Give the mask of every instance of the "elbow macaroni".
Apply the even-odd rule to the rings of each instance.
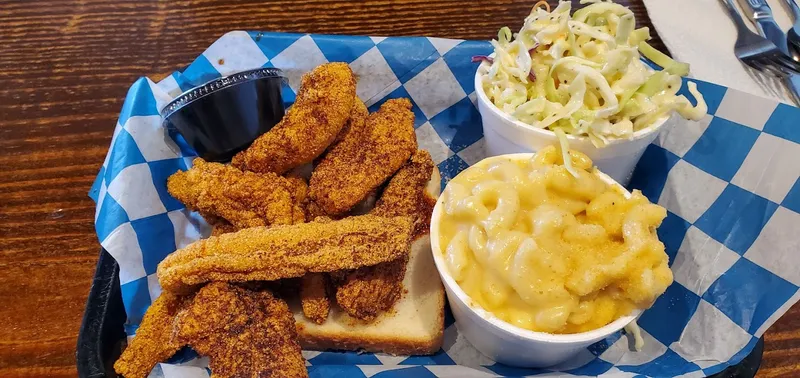
[[[599,328],[639,308],[648,308],[673,280],[664,246],[658,239],[655,230],[667,214],[665,209],[651,203],[637,190],[628,199],[621,190],[607,184],[591,171],[592,163],[585,155],[573,151],[569,154],[578,176],[573,176],[564,166],[560,153],[553,147],[547,147],[528,160],[493,159],[468,168],[451,181],[444,192],[440,236],[449,272],[467,294],[480,306],[513,325],[536,331],[552,333],[577,333]]]

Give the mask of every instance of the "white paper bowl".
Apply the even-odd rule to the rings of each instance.
[[[483,309],[468,296],[451,276],[448,270],[439,241],[439,228],[443,206],[444,196],[440,196],[433,209],[430,233],[432,250],[434,261],[446,291],[448,300],[456,322],[458,329],[476,349],[491,359],[511,366],[526,367],[546,367],[556,365],[573,357],[586,347],[617,332],[634,320],[642,312],[638,310],[628,316],[622,317],[605,326],[588,332],[573,334],[552,334],[532,331],[514,326],[498,318],[491,313]],[[533,153],[518,153],[487,158],[476,164],[484,164],[503,159],[521,160],[531,158]],[[598,176],[608,184],[618,186],[627,198],[630,194],[608,175],[598,172]]]
[[[488,68],[488,64],[484,61],[476,72],[474,83],[477,96],[478,109],[481,116],[487,152],[489,156],[494,156],[504,154],[528,152],[536,152],[545,147],[557,144],[559,140],[551,130],[539,129],[514,119],[493,104],[485,94],[481,80],[482,74]],[[592,159],[596,166],[620,184],[627,185],[635,167],[647,146],[654,141],[659,132],[671,126],[676,118],[668,116],[664,116],[655,122],[652,126],[635,132],[630,139],[618,139],[612,140],[603,148],[596,148],[587,137],[579,137],[568,135],[569,148],[582,152]]]

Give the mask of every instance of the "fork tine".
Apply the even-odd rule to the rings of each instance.
[[[797,69],[787,62],[777,56],[766,56],[761,59],[761,63],[766,66],[769,66],[774,68],[778,68],[795,72],[798,72]]]
[[[758,62],[756,59],[741,59],[741,61],[753,69],[757,70],[758,71],[762,71],[763,69],[763,64]]]
[[[763,70],[765,65],[772,64],[767,56],[761,55],[757,55],[743,56],[737,55],[740,61],[746,64],[752,68],[758,70]]]
[[[765,63],[757,59],[747,59],[743,61],[751,67],[759,71],[764,71],[768,68],[765,67]]]
[[[786,76],[786,73],[780,67],[775,65],[773,62],[766,58],[761,59],[757,59],[753,60],[753,66],[757,67],[758,70],[764,73],[781,78]]]
[[[779,67],[776,67],[772,65],[767,65],[766,68],[772,75],[777,77],[779,78],[783,78],[787,76],[787,73]]]
[[[800,74],[800,65],[796,62],[786,57],[781,54],[776,54],[771,60],[779,66],[796,73]]]
[[[767,59],[755,59],[751,61],[751,66],[760,72],[765,74],[772,75],[778,75],[779,70]]]

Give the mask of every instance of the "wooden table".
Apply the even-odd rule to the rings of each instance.
[[[0,377],[76,376],[74,347],[99,248],[93,228],[94,204],[86,194],[104,159],[119,111],[129,85],[140,75],[156,78],[186,65],[222,34],[233,29],[379,35],[423,35],[470,39],[491,39],[502,25],[518,29],[534,1],[493,0],[466,7],[464,1],[436,0],[385,0],[364,2],[296,0],[284,1],[97,1],[14,0],[0,2],[0,189]],[[768,332],[761,376],[800,376],[800,306],[796,306]],[[650,24],[640,0],[628,0],[642,25]],[[657,35],[654,44],[664,49]]]

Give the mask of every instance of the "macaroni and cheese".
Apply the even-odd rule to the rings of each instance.
[[[525,329],[551,333],[579,333],[599,328],[640,308],[647,308],[673,281],[664,247],[654,232],[666,215],[665,208],[650,203],[638,190],[629,195],[617,186],[607,184],[593,170],[591,160],[580,152],[570,151],[572,174],[563,164],[562,154],[553,146],[536,153],[532,159],[489,158],[465,170],[449,182],[443,194],[443,208],[440,224],[440,241],[449,273],[474,302],[504,321]]]

